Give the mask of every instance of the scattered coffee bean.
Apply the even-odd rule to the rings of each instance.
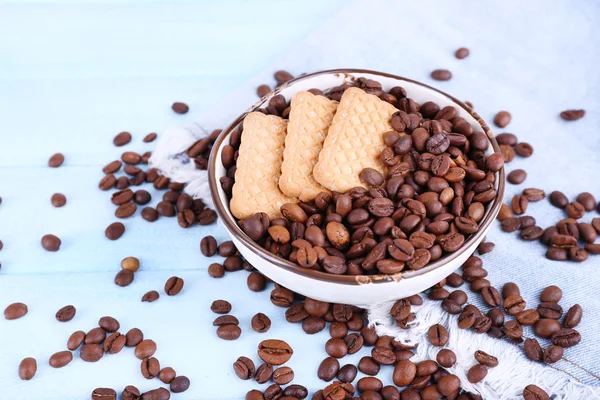
[[[150,303],[155,301],[159,299],[160,295],[156,290],[152,290],[143,295],[141,301],[144,302],[148,302]]]
[[[91,399],[94,400],[117,400],[117,395],[115,390],[110,388],[97,388],[95,389],[94,389],[91,395]]]
[[[67,348],[72,351],[76,350],[84,341],[86,336],[85,332],[81,331],[76,331],[70,336],[67,342]]]
[[[154,141],[157,137],[157,133],[152,132],[152,133],[147,134],[143,139],[144,144],[145,143],[149,143]]]
[[[293,354],[292,348],[285,342],[281,340],[271,339],[260,342],[258,349],[258,354],[261,359],[266,362],[272,365],[280,365],[286,363],[290,359]]]
[[[487,369],[484,365],[480,364],[476,364],[469,369],[467,373],[467,378],[469,382],[474,383],[478,383],[482,381],[486,376],[488,371],[487,370]]]
[[[23,359],[20,364],[18,370],[18,374],[20,379],[25,380],[31,380],[35,375],[37,371],[37,361],[33,358],[29,357]]]
[[[255,366],[252,360],[246,357],[240,357],[234,362],[233,367],[235,373],[240,379],[244,380],[248,380],[254,378],[256,370],[255,371]]]
[[[105,231],[105,236],[110,240],[116,240],[120,238],[123,234],[125,231],[125,227],[122,223],[118,222],[114,222],[107,227]]]
[[[184,280],[178,277],[174,276],[170,278],[169,278],[165,284],[164,289],[165,293],[169,296],[174,296],[180,293],[184,285]]]
[[[18,319],[22,317],[28,313],[28,307],[24,303],[16,302],[18,303],[13,303],[6,307],[4,311],[4,316],[6,320],[13,320]]]
[[[570,110],[561,111],[560,116],[563,120],[570,121],[574,121],[582,118],[585,114],[585,110],[581,109],[574,109]]]
[[[475,359],[481,364],[487,367],[496,367],[499,363],[498,359],[494,356],[488,354],[481,350],[477,350],[474,355]]]
[[[570,308],[567,313],[564,320],[564,326],[567,328],[573,328],[577,326],[580,322],[582,317],[582,307],[578,304],[576,304]]]
[[[525,387],[523,391],[523,398],[526,400],[550,400],[550,396],[543,390],[537,386],[532,384]]]
[[[274,371],[272,377],[274,382],[280,385],[286,385],[290,383],[294,378],[294,371],[289,367],[280,367]]]
[[[125,132],[121,132],[115,136],[113,140],[113,144],[118,147],[123,146],[129,143],[132,139],[132,135],[128,132],[123,131]]]
[[[439,347],[443,346],[447,344],[449,339],[449,334],[445,327],[439,324],[437,324],[430,327],[428,331],[428,336],[430,343],[434,346]]]
[[[125,287],[129,285],[133,282],[134,278],[134,273],[129,270],[125,270],[121,269],[116,275],[114,281],[115,284],[121,287]]]
[[[449,71],[444,69],[437,69],[431,72],[431,76],[434,80],[441,81],[447,81],[451,79],[453,74]]]
[[[412,361],[408,360],[401,360],[395,365],[392,377],[392,379],[395,385],[401,387],[410,385],[413,381],[417,374],[417,367]]]
[[[55,316],[56,318],[59,322],[67,322],[73,319],[76,313],[76,311],[75,307],[71,305],[68,305],[58,310]]]
[[[185,391],[189,389],[190,384],[190,380],[186,376],[182,376],[180,375],[173,379],[170,384],[170,388],[171,392],[176,393],[180,393]]]
[[[211,311],[212,311],[219,314],[226,314],[230,312],[232,308],[231,304],[228,302],[224,300],[215,300],[211,305]]]
[[[219,327],[216,332],[218,337],[224,340],[234,340],[238,339],[241,335],[241,329],[240,327],[236,325],[230,324],[228,325],[224,325]]]
[[[134,353],[137,359],[143,360],[152,357],[156,351],[157,347],[156,343],[150,339],[144,339],[136,345]]]
[[[320,379],[328,382],[334,379],[338,373],[340,366],[339,361],[335,358],[329,357],[324,359],[319,366],[317,374]],[[359,368],[360,370],[360,363]]]
[[[186,114],[189,110],[189,106],[186,104],[182,102],[174,102],[171,107],[174,112],[178,114]]]
[[[120,323],[114,318],[109,316],[105,316],[105,317],[100,318],[98,325],[106,331],[109,332],[116,332],[120,327]]]
[[[140,329],[136,328],[132,328],[127,332],[126,337],[126,346],[129,347],[135,347],[142,342],[144,338],[143,333]]]
[[[265,84],[258,86],[257,91],[258,98],[259,97],[263,97],[267,95],[267,94],[271,92],[271,90],[270,86],[269,86]]]
[[[528,143],[524,142],[521,142],[516,145],[514,149],[516,153],[520,156],[525,157],[530,157],[533,153],[534,150],[532,146]]]
[[[481,255],[486,254],[492,251],[495,247],[495,243],[491,242],[482,242],[478,247],[478,253]]]
[[[146,207],[142,210],[141,214],[143,219],[149,222],[153,222],[157,220],[159,216],[158,212],[154,208],[150,207]]]
[[[458,59],[463,59],[467,57],[468,57],[470,52],[468,48],[467,48],[462,47],[455,51],[455,57]]]
[[[207,257],[210,257],[216,254],[217,248],[217,244],[216,239],[212,236],[206,236],[201,240],[200,244],[200,248],[203,255]]]
[[[42,247],[46,250],[51,252],[55,252],[59,250],[62,243],[60,239],[56,236],[51,234],[47,234],[42,237],[41,242]]]
[[[456,357],[455,353],[451,350],[447,349],[441,349],[438,353],[436,357],[436,361],[443,367],[445,368],[449,368],[453,366],[456,362]]]
[[[55,153],[57,154],[52,155],[49,160],[48,162],[48,166],[52,168],[57,168],[61,166],[64,162],[65,158],[63,154],[59,153]]]
[[[503,128],[507,126],[511,121],[512,116],[509,112],[505,111],[500,111],[495,115],[494,120],[493,119],[495,125],[501,128]]]
[[[52,195],[51,199],[51,203],[54,207],[58,208],[62,207],[66,204],[67,200],[65,195],[60,193],[56,193]]]
[[[49,360],[49,364],[54,368],[61,368],[65,366],[71,362],[73,358],[72,352],[68,351],[61,351],[52,355]]]
[[[171,396],[169,390],[166,389],[161,387],[161,388],[154,389],[144,393],[141,396],[141,400],[169,400]]]
[[[109,354],[116,354],[120,352],[126,344],[126,336],[118,332],[114,332],[107,337],[103,345],[104,351]]]
[[[129,385],[124,388],[124,389],[121,394],[122,398],[122,400],[140,400],[141,396],[139,389],[138,390],[135,386]]]
[[[564,351],[562,347],[554,345],[551,345],[543,350],[543,361],[546,363],[554,363],[558,361],[563,357]]]

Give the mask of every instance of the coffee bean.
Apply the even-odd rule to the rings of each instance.
[[[481,350],[477,350],[474,354],[475,359],[481,364],[487,367],[496,367],[499,363],[498,359],[494,356],[488,354]]]
[[[412,383],[417,374],[417,367],[412,361],[408,360],[402,360],[395,365],[392,377],[393,381],[395,385],[400,387],[407,386]]]
[[[519,312],[515,316],[518,322],[522,325],[532,325],[536,323],[539,319],[540,317],[539,313],[536,310],[530,309]]]
[[[240,379],[244,380],[248,380],[254,378],[255,374],[255,366],[252,360],[244,356],[238,358],[236,362],[234,362],[233,367],[235,373]]]
[[[486,254],[492,251],[495,247],[495,243],[491,242],[482,242],[478,247],[478,253],[481,255]]]
[[[52,355],[49,360],[49,364],[54,368],[61,368],[65,366],[71,362],[73,358],[72,352],[68,351],[61,351]]]
[[[148,302],[150,303],[155,301],[159,299],[160,295],[156,290],[151,290],[143,295],[141,301],[144,302]]]
[[[396,362],[396,358],[393,350],[383,346],[375,346],[371,352],[371,356],[378,364],[383,365],[392,365]]]
[[[242,331],[239,326],[229,324],[231,325],[224,325],[217,328],[217,335],[220,339],[227,340],[234,340],[238,339],[241,335]]]
[[[325,329],[326,325],[326,321],[321,317],[310,316],[302,321],[302,329],[308,334],[315,334]]]
[[[383,386],[382,381],[375,377],[362,377],[357,383],[357,389],[361,392],[369,392],[367,391],[375,392],[379,392]]]
[[[67,348],[72,351],[77,349],[84,341],[86,335],[85,332],[81,331],[76,331],[70,336],[67,342]]]
[[[154,389],[144,393],[141,396],[141,400],[169,400],[170,398],[170,392],[166,389],[161,387],[161,388]]]
[[[23,303],[22,303],[16,302],[18,303],[13,303],[6,307],[4,311],[4,316],[6,320],[13,320],[18,319],[22,317],[27,314],[28,310],[28,306]]]
[[[573,328],[577,326],[580,322],[582,317],[582,307],[578,304],[576,304],[570,308],[567,313],[564,320],[564,326],[567,328]]]
[[[159,216],[158,212],[153,208],[151,207],[144,207],[146,208],[142,209],[141,215],[143,219],[149,222],[153,222],[157,220]]]
[[[552,302],[543,302],[538,305],[537,311],[540,315],[545,318],[559,319],[562,315],[562,308],[559,304]]]
[[[125,203],[121,205],[116,209],[115,213],[115,217],[122,219],[127,218],[133,215],[137,209],[137,207],[134,203],[130,202],[129,203]]]
[[[206,236],[201,240],[200,244],[200,248],[203,255],[207,257],[210,257],[216,254],[217,248],[217,243],[214,237],[210,236]]]
[[[76,311],[75,307],[71,305],[68,305],[58,310],[55,316],[56,318],[59,322],[67,322],[73,319],[76,313]]]
[[[294,377],[294,373],[292,369],[289,367],[280,367],[273,372],[273,381],[278,384],[281,385],[286,385],[292,381]]]
[[[59,250],[62,243],[60,239],[56,236],[51,234],[47,234],[42,237],[41,242],[42,247],[46,250],[51,252],[55,252]]]
[[[105,231],[105,236],[110,240],[116,240],[120,238],[123,234],[125,231],[125,227],[122,223],[118,222],[114,222],[107,227]]]
[[[23,380],[31,380],[35,375],[37,371],[37,363],[35,359],[30,357],[27,357],[22,360],[19,366],[18,371],[19,378]]]
[[[561,300],[562,296],[562,291],[558,286],[552,285],[547,287],[541,292],[540,297],[540,301],[543,302],[550,302],[557,303]]]
[[[164,288],[165,293],[169,296],[174,296],[180,293],[184,285],[184,280],[178,277],[174,276],[173,276],[166,281]]]
[[[491,287],[486,287],[482,289],[481,293],[484,301],[491,307],[496,307],[500,305],[502,300],[500,295],[496,288],[489,286]]]
[[[132,135],[128,132],[124,131],[125,132],[121,132],[115,136],[113,140],[113,144],[118,147],[123,146],[129,143],[132,139]]]
[[[520,156],[525,157],[530,157],[533,153],[534,150],[532,146],[528,143],[524,142],[521,142],[516,145],[514,149],[516,153]]]
[[[578,344],[581,340],[581,336],[579,332],[573,329],[568,328],[561,331],[554,333],[551,338],[553,344],[561,347],[566,348],[574,346]]]
[[[294,293],[287,289],[282,287],[279,287],[274,289],[271,293],[270,298],[272,303],[277,306],[282,307],[287,307],[291,306],[294,300]]]
[[[52,155],[49,160],[48,162],[48,166],[52,168],[57,168],[61,166],[64,162],[65,158],[63,154],[59,153],[55,153],[57,154]]]
[[[171,107],[174,112],[178,114],[186,114],[189,110],[189,106],[186,104],[182,102],[174,102]]]
[[[548,364],[557,362],[561,359],[564,353],[564,351],[562,347],[554,345],[551,345],[543,350],[543,361]]]
[[[543,356],[543,350],[539,343],[537,339],[527,338],[524,343],[524,350],[525,354],[530,360],[538,362],[542,360]]]
[[[474,383],[478,383],[482,381],[486,376],[488,371],[487,370],[487,369],[484,365],[480,364],[476,364],[469,369],[467,373],[467,378],[469,382]]]
[[[109,332],[115,332],[120,328],[120,324],[119,323],[115,318],[109,316],[105,316],[105,317],[100,318],[98,325],[106,331]]]
[[[226,314],[230,312],[232,308],[231,304],[228,302],[224,300],[215,300],[211,305],[211,311],[212,311],[219,314]]]
[[[444,69],[437,69],[431,72],[431,76],[434,80],[441,81],[447,81],[451,79],[453,74],[449,71]]]
[[[506,127],[511,121],[511,115],[509,112],[505,111],[500,111],[495,115],[494,120],[494,124],[499,127],[502,128]]]
[[[172,380],[170,384],[170,388],[171,392],[176,393],[180,393],[185,391],[189,389],[190,383],[190,379],[185,376],[178,376]]]
[[[437,324],[430,327],[428,331],[428,336],[430,343],[434,346],[439,347],[444,346],[448,343],[449,337],[448,332],[445,327],[439,324]]]
[[[270,340],[266,340],[261,342],[258,347],[258,353],[260,358],[264,361],[269,363],[273,365],[280,365],[286,363],[290,359],[293,354],[292,348],[285,342],[281,340],[272,339]]]
[[[103,347],[99,344],[95,343],[91,343],[85,344],[81,347],[80,353],[80,357],[83,361],[88,362],[96,362],[100,360],[104,355],[104,351]]]
[[[453,366],[456,362],[456,356],[454,352],[452,350],[448,349],[441,349],[438,353],[436,357],[436,360],[441,366],[445,368],[449,368]]]
[[[121,394],[122,398],[122,400],[140,400],[141,397],[139,389],[138,390],[135,386],[129,385],[124,388],[124,389]]]
[[[126,336],[118,332],[114,332],[106,338],[103,347],[105,352],[112,354],[116,354],[122,350],[126,343]]]
[[[538,336],[542,338],[549,338],[555,333],[561,331],[561,325],[557,320],[548,318],[543,318],[539,320],[534,324],[534,333]]]
[[[455,51],[455,57],[458,59],[463,59],[469,56],[469,52],[470,53],[468,48],[467,48],[462,47]]]
[[[140,329],[136,328],[132,328],[127,332],[126,337],[126,344],[124,344],[128,347],[134,347],[141,343],[144,337],[143,338],[143,333]]]
[[[523,391],[523,398],[526,400],[550,400],[550,396],[543,390],[537,386],[532,384],[527,386],[526,386]]]
[[[329,382],[335,378],[338,372],[340,367],[339,363],[337,359],[332,357],[327,357],[329,358],[324,359],[319,366],[317,374],[320,379]],[[360,370],[360,365],[359,368]]]
[[[117,400],[117,395],[115,390],[110,388],[98,388],[94,389],[91,396],[92,400]]]
[[[150,339],[144,339],[136,345],[135,351],[135,355],[137,359],[143,360],[152,357],[156,351],[157,347],[155,342]]]
[[[527,209],[528,204],[528,200],[525,196],[515,195],[512,199],[511,205],[512,207],[513,212],[518,215],[521,215],[525,213]]]
[[[570,110],[561,111],[560,116],[563,120],[570,121],[575,121],[582,118],[585,114],[585,110],[581,109],[572,109]]]
[[[132,283],[134,279],[134,273],[129,270],[125,270],[121,269],[116,275],[114,281],[115,284],[121,287],[125,287]]]
[[[557,234],[552,237],[551,242],[551,246],[556,248],[563,249],[568,249],[574,247],[577,243],[577,239],[574,237],[566,235],[561,234]]]
[[[52,195],[51,199],[51,203],[54,207],[59,208],[64,206],[65,205],[67,201],[65,195],[60,193],[56,193]]]

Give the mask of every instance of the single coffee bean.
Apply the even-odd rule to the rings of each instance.
[[[351,364],[346,364],[340,368],[338,373],[337,376],[338,380],[344,383],[351,383],[356,377],[358,372],[357,367]]]
[[[170,398],[170,394],[169,390],[166,389],[161,387],[161,388],[154,389],[144,393],[141,396],[141,400],[169,400]]]
[[[530,157],[533,153],[534,150],[532,146],[528,143],[524,142],[520,142],[514,147],[516,154],[517,154],[523,157]]]
[[[449,334],[445,327],[439,324],[437,324],[430,327],[428,331],[428,336],[430,343],[434,346],[439,347],[443,346],[447,344],[449,339]]]
[[[530,309],[526,310],[524,310],[516,314],[515,316],[518,322],[522,325],[532,325],[536,323],[539,319],[540,317],[539,313],[536,310]]]
[[[392,365],[396,362],[396,358],[393,350],[383,346],[375,346],[371,352],[371,356],[375,361],[381,365]]]
[[[572,109],[570,110],[566,110],[561,112],[560,115],[561,118],[566,121],[575,121],[582,118],[585,114],[585,110],[581,109]]]
[[[58,321],[61,322],[67,322],[73,319],[76,313],[76,311],[75,307],[71,305],[68,305],[58,310],[55,316]]]
[[[186,104],[182,102],[174,102],[171,107],[174,112],[178,114],[186,114],[189,110],[189,106]]]
[[[154,357],[150,357],[150,358],[142,360],[141,365],[141,372],[143,377],[147,379],[152,379],[158,376],[160,369],[160,365],[158,360]]]
[[[76,350],[84,341],[86,335],[85,332],[81,331],[76,331],[70,336],[67,342],[67,348],[72,351]]]
[[[141,301],[144,302],[148,302],[150,303],[155,301],[159,299],[160,295],[156,290],[151,290],[143,295]]]
[[[576,304],[570,308],[567,313],[564,320],[564,326],[567,328],[573,328],[577,326],[580,322],[582,317],[582,307],[578,304]]]
[[[453,366],[456,362],[456,356],[454,352],[452,350],[448,349],[441,349],[438,353],[436,357],[436,361],[443,367],[445,368],[449,368]]]
[[[251,323],[252,329],[259,333],[263,333],[267,332],[270,328],[271,324],[271,319],[270,321],[269,317],[262,313],[258,313],[252,318]]]
[[[211,311],[212,311],[218,314],[226,314],[230,312],[232,308],[231,304],[228,302],[224,300],[215,300],[211,305]]]
[[[568,253],[566,249],[552,247],[548,249],[546,253],[546,257],[551,260],[560,261],[564,261],[568,259]]]
[[[494,120],[494,124],[501,128],[503,128],[507,126],[511,121],[511,115],[509,112],[505,111],[500,111],[495,115]]]
[[[95,389],[94,389],[91,395],[91,399],[94,400],[117,400],[117,394],[115,390],[110,388],[97,388]]]
[[[16,302],[18,303],[13,303],[6,307],[4,311],[4,316],[6,320],[13,320],[18,319],[22,317],[27,314],[28,310],[28,306],[23,303],[22,303]]]
[[[455,57],[459,59],[463,59],[469,56],[469,49],[462,47],[455,51]]]
[[[561,300],[562,296],[562,291],[558,286],[552,285],[547,287],[541,292],[540,297],[540,301],[543,302],[548,302],[557,303]]]
[[[115,136],[113,140],[113,144],[118,147],[123,146],[129,143],[132,139],[132,135],[128,132],[124,131],[125,132],[121,132]]]
[[[65,195],[60,193],[56,193],[52,195],[51,199],[51,203],[54,207],[58,208],[62,207],[66,204],[67,200]]]
[[[537,321],[534,325],[534,333],[538,336],[542,338],[549,338],[555,333],[561,331],[561,325],[557,320],[548,318],[542,318]]]
[[[339,370],[340,366],[339,362],[336,358],[328,357],[322,361],[318,368],[318,373],[317,371],[318,378],[327,382],[333,380],[336,376]],[[360,370],[360,363],[359,368]]]
[[[562,316],[563,311],[561,306],[557,303],[549,302],[543,302],[538,305],[537,310],[541,317],[545,318],[558,319]]]
[[[543,359],[543,350],[539,343],[537,339],[527,338],[524,343],[524,350],[525,354],[530,360],[538,362]]]
[[[100,344],[96,343],[87,343],[82,346],[80,353],[80,357],[83,361],[88,362],[97,362],[103,357],[104,353],[104,349]]]
[[[362,377],[357,383],[357,389],[361,392],[368,392],[366,391],[378,392],[383,388],[383,384],[379,378],[373,377]]]
[[[575,200],[575,202],[568,203],[564,209],[567,215],[571,218],[575,219],[579,219],[583,217],[586,211],[583,205]]]
[[[143,333],[140,329],[136,328],[132,328],[127,332],[126,337],[126,346],[129,347],[135,347],[142,342],[144,338]]]
[[[546,363],[554,363],[558,361],[563,357],[564,351],[562,347],[554,345],[551,345],[543,350],[543,361]]]
[[[120,323],[114,318],[109,316],[105,316],[105,317],[100,318],[98,325],[106,331],[109,332],[116,332],[120,327]]]
[[[487,318],[488,316],[492,322],[493,326],[500,327],[504,325],[504,315],[500,309],[495,308],[490,310],[486,313]]]
[[[444,69],[437,69],[433,71],[432,70],[431,75],[432,79],[439,81],[447,81],[451,79],[453,74],[449,71]]]
[[[361,358],[358,364],[358,370],[367,375],[375,376],[379,373],[380,369],[380,364],[371,357],[366,356]]]
[[[121,269],[116,275],[114,281],[114,283],[121,287],[125,287],[132,283],[134,279],[134,273],[129,270],[125,270]]]
[[[553,344],[561,347],[566,348],[574,346],[578,344],[581,340],[581,336],[579,332],[573,329],[568,328],[561,331],[554,333],[551,338]]]
[[[59,153],[55,153],[57,154],[52,155],[49,160],[48,162],[48,166],[52,168],[57,168],[61,166],[64,162],[65,158],[63,154]]]
[[[180,393],[185,391],[189,389],[190,385],[190,379],[185,376],[180,375],[180,376],[175,377],[171,382],[169,387],[172,393]]]
[[[141,399],[141,395],[139,389],[134,386],[130,385],[129,385],[124,388],[124,389],[121,394],[122,400],[139,400]]]
[[[123,234],[125,231],[125,227],[122,223],[118,222],[116,222],[111,224],[106,228],[105,232],[105,236],[110,240],[116,240],[120,238]]]
[[[239,325],[239,321],[235,316],[231,315],[224,315],[217,317],[213,322],[213,326],[220,326],[233,324],[234,325]]]
[[[498,359],[494,356],[488,354],[481,350],[477,350],[474,354],[475,359],[481,364],[487,367],[496,367],[499,363]]]
[[[515,214],[520,215],[524,214],[526,212],[528,204],[528,200],[525,196],[515,195],[512,199],[511,206],[512,204],[512,209]]]
[[[272,376],[274,382],[280,385],[286,385],[291,382],[294,378],[294,371],[289,367],[280,367],[274,371]]]
[[[146,339],[139,342],[136,346],[135,351],[135,355],[137,359],[143,360],[152,357],[156,351],[157,347],[155,342],[150,339]]]
[[[469,369],[467,373],[467,378],[469,382],[474,383],[478,383],[482,381],[486,376],[488,371],[487,370],[487,369],[484,365],[480,364],[476,364]]]
[[[532,384],[527,386],[526,386],[523,391],[523,398],[526,400],[550,400],[550,396],[543,390],[537,386]]]
[[[510,315],[515,315],[523,311],[526,306],[526,303],[520,295],[510,295],[505,298],[503,305],[505,312]]]
[[[498,307],[501,303],[502,300],[500,295],[496,288],[490,286],[482,289],[481,293],[484,301],[491,307]]]
[[[200,244],[200,248],[203,255],[207,257],[210,257],[216,254],[217,248],[217,243],[214,237],[210,236],[206,236],[201,240]]]
[[[57,236],[51,234],[47,234],[42,237],[41,242],[42,247],[46,250],[51,252],[55,252],[59,250],[62,242],[61,241]]]
[[[235,373],[240,379],[244,380],[248,380],[254,378],[255,374],[255,366],[252,360],[243,356],[238,358],[236,362],[234,362],[233,367]]]
[[[507,179],[509,183],[517,185],[523,183],[527,177],[527,172],[521,169],[517,169],[512,171],[508,174]]]
[[[122,350],[126,343],[126,336],[118,332],[115,332],[107,337],[103,345],[104,351],[110,354],[117,354]]]
[[[35,375],[37,371],[37,363],[35,359],[30,357],[27,357],[22,360],[19,366],[18,371],[19,378],[23,380],[31,380]]]
[[[417,367],[412,361],[408,360],[403,360],[398,362],[395,366],[392,377],[393,381],[395,385],[400,387],[407,386],[412,383],[417,374]]]
[[[478,247],[478,253],[481,255],[486,254],[492,251],[495,247],[495,243],[491,242],[482,242]]]
[[[262,363],[256,371],[256,373],[254,377],[255,381],[260,384],[263,384],[267,382],[271,379],[273,372],[273,368],[271,364],[267,363]]]
[[[167,295],[172,296],[176,295],[180,293],[183,287],[184,283],[183,279],[182,279],[178,277],[174,276],[170,278],[169,278],[165,284],[164,290]]]
[[[166,368],[161,369],[158,376],[160,381],[166,384],[169,384],[176,376],[176,372],[173,368],[169,367],[164,367]]]
[[[52,355],[49,360],[49,364],[54,368],[61,368],[65,366],[71,362],[73,358],[72,352],[68,351],[61,351]]]
[[[292,348],[285,342],[281,340],[272,339],[270,340],[266,340],[261,342],[258,347],[258,353],[260,358],[264,361],[269,363],[273,365],[280,365],[286,363],[290,359],[293,354]]]

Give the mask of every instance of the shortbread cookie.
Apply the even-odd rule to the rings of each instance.
[[[385,175],[385,169],[380,159],[380,153],[385,147],[382,134],[393,129],[390,124],[390,117],[398,110],[390,104],[373,95],[368,94],[358,88],[349,88],[344,92],[319,156],[318,161],[313,170],[313,176],[318,183],[330,190],[343,193],[357,186],[367,187],[360,181],[359,174],[363,169],[370,166]]]
[[[316,163],[339,102],[332,101],[325,97],[307,92],[298,92],[291,102],[291,111],[289,117],[288,131],[285,142],[279,187],[285,195],[298,198],[306,202],[313,200],[321,191],[328,191],[313,179],[313,168]]]
[[[280,208],[283,204],[298,201],[294,198],[286,196],[279,189],[278,182],[280,178],[287,121],[277,116],[263,114],[259,112],[252,112],[246,116],[244,120],[234,185],[232,189],[232,197],[230,203],[230,209],[235,218],[242,219],[249,217],[258,212],[264,212],[272,219],[281,216]]]

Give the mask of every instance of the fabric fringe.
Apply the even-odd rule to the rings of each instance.
[[[448,348],[455,352],[457,359],[456,365],[446,370],[459,377],[463,389],[472,393],[479,393],[485,400],[523,400],[523,390],[527,385],[534,384],[544,389],[553,399],[575,400],[600,399],[600,388],[584,385],[570,379],[566,374],[538,363],[534,363],[525,357],[520,349],[506,341],[492,338],[485,334],[478,334],[468,330],[458,328],[457,324],[458,316],[446,313],[436,301],[425,299],[422,306],[412,306],[416,316],[410,328],[405,330],[398,327],[388,311],[395,302],[388,302],[367,307],[370,326],[374,327],[379,335],[388,335],[407,345],[418,345],[415,351],[414,361],[431,359],[435,360],[438,353],[442,348],[432,346],[427,337],[428,328],[435,324],[442,324],[449,332],[449,342],[444,348]],[[498,358],[500,364],[493,368],[488,368],[488,373],[485,379],[477,384],[470,383],[467,378],[468,369],[477,363],[474,357],[475,350],[481,350]]]
[[[186,154],[186,150],[198,140],[208,136],[208,132],[198,123],[194,123],[182,128],[170,128],[160,135],[155,148],[149,160],[149,166],[158,170],[163,175],[167,177],[172,181],[186,184],[184,191],[195,199],[201,198],[207,206],[214,209],[214,205],[212,199],[208,182],[208,174],[206,170],[201,170],[197,169],[192,159]]]

